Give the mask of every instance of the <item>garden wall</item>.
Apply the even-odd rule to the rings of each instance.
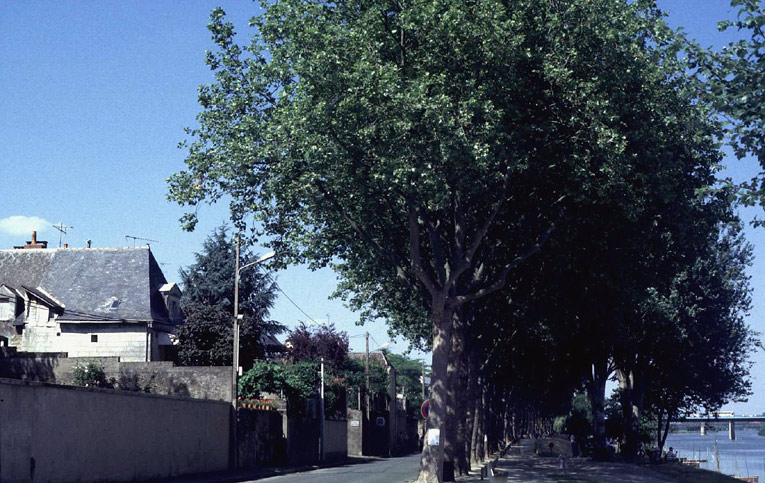
[[[324,434],[325,440],[324,449],[325,461],[338,461],[347,458],[348,454],[348,443],[347,420],[325,420]]]
[[[133,481],[174,476],[191,473],[225,470],[228,464],[230,407],[226,403],[112,390],[53,385],[36,382],[0,379],[0,481],[47,481],[56,482],[79,481]]]
[[[289,466],[296,466],[315,465],[319,463],[319,446],[320,428],[318,418],[302,417],[285,417],[284,426],[284,434],[286,435],[287,447],[287,459],[286,464]]]
[[[122,362],[116,357],[102,357],[70,358],[64,353],[11,353],[0,357],[0,377],[71,385],[76,364],[84,365],[90,362],[98,362],[103,366],[107,379],[118,389],[184,397],[230,401],[231,395],[231,366],[207,367],[175,367],[172,362]]]
[[[285,465],[287,458],[286,454],[287,448],[285,436],[283,432],[283,417],[280,412],[269,410],[239,409],[238,414],[238,422],[239,464],[241,468],[251,468],[265,466],[276,466]]]

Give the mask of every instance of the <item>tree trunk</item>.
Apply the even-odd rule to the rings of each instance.
[[[467,402],[465,417],[465,441],[464,439],[466,465],[469,472],[472,462],[472,455],[474,446],[473,441],[476,402],[475,393],[475,388],[477,387],[476,376],[476,372],[474,368],[476,356],[474,350],[470,350],[466,352],[467,356],[466,373],[467,371],[467,389],[464,396]]]
[[[659,448],[660,453],[662,449],[662,443],[661,445],[662,438],[663,414],[663,410],[659,409],[658,411],[657,424],[657,432],[656,437],[657,445]]]
[[[481,375],[479,389],[480,397],[478,407],[477,415],[478,435],[476,457],[476,461],[480,466],[484,462],[486,455],[486,404],[487,400],[486,395],[486,384],[485,377]]]
[[[443,434],[444,440],[444,466],[451,469],[450,474],[454,474],[461,441],[459,439],[459,413],[458,406],[463,405],[464,389],[460,383],[461,377],[462,358],[464,351],[464,331],[460,313],[455,313],[451,341],[451,348],[447,370],[447,400],[445,425]],[[444,481],[453,481],[453,479],[444,477]]]
[[[640,446],[640,420],[642,412],[643,400],[645,391],[644,384],[640,375],[634,368],[623,370],[617,370],[617,376],[619,380],[619,385],[622,392],[622,412],[624,417],[625,425],[624,438],[625,442],[622,453],[627,460],[634,460]]]
[[[667,410],[666,415],[666,419],[664,423],[663,433],[662,430],[662,415],[663,411],[659,408],[658,428],[658,432],[657,445],[661,453],[666,442],[666,439],[668,435],[670,424],[673,418],[672,414],[677,414],[677,411]]]
[[[453,311],[448,307],[443,298],[439,300],[434,296],[433,305],[433,348],[429,416],[421,457],[419,476],[417,482],[422,483],[439,483],[443,482],[444,439],[444,426],[446,413],[447,391],[446,384],[453,323],[452,318]]]
[[[606,432],[605,427],[605,397],[606,385],[608,374],[608,359],[603,359],[593,363],[591,373],[588,379],[588,394],[590,398],[594,422],[594,441],[596,450],[596,454],[605,449]]]
[[[458,374],[459,393],[457,398],[456,405],[457,436],[455,450],[455,461],[456,469],[460,475],[468,474],[470,468],[467,457],[467,449],[470,439],[467,432],[468,418],[469,398],[465,395],[469,394],[468,377],[467,373],[468,369],[467,353],[464,350],[461,357],[461,362]]]
[[[473,430],[471,440],[471,451],[470,455],[471,461],[471,466],[480,464],[480,460],[479,456],[480,452],[480,445],[482,444],[481,425],[481,390],[480,392],[481,378],[479,374],[475,379],[476,383],[473,390],[474,400],[472,420],[473,418]]]

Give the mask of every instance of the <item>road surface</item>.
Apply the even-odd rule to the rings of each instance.
[[[311,471],[278,476],[256,480],[258,483],[269,482],[279,483],[296,482],[327,483],[401,483],[413,481],[417,476],[419,466],[420,454],[384,459],[376,459],[368,462],[328,468],[323,468]]]

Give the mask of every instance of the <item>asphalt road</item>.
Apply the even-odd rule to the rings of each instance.
[[[328,468],[323,468],[307,472],[296,473],[256,480],[258,482],[279,482],[284,483],[293,482],[330,483],[400,483],[409,482],[417,478],[420,456],[416,454],[408,456],[374,460],[367,462]]]

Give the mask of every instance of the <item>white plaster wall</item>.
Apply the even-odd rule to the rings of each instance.
[[[118,326],[110,324],[69,324],[63,323],[61,327],[60,335],[56,337],[55,352],[68,352],[69,357],[101,357],[118,356],[122,362],[141,362],[146,361],[146,330],[144,325],[122,325]],[[98,335],[98,342],[91,342],[91,335]]]
[[[55,324],[45,325],[33,325],[25,324],[22,334],[20,350],[26,352],[56,352],[56,335],[57,331]]]

